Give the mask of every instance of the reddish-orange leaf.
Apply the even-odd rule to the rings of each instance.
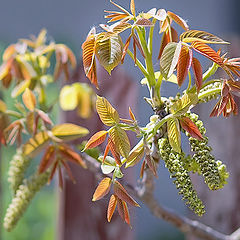
[[[117,164],[119,165],[123,164],[121,162],[120,155],[117,151],[114,143],[111,138],[110,136],[108,139],[108,144],[111,152]]]
[[[189,26],[187,24],[185,20],[184,20],[180,17],[174,13],[173,13],[169,11],[168,10],[167,15],[172,19],[180,26],[186,31],[189,30]]]
[[[92,201],[96,201],[102,198],[109,193],[112,181],[111,178],[107,177],[103,179],[99,184],[95,191],[93,196]]]
[[[124,210],[124,218],[126,223],[130,226],[131,226],[130,223],[130,216],[127,205],[125,201],[122,201]]]
[[[48,115],[49,114],[47,114],[44,112],[40,110],[37,111],[37,112],[40,118],[46,123],[52,125],[53,124],[51,120]]]
[[[118,212],[123,221],[125,221],[124,211],[123,202],[120,198],[117,197],[117,206]]]
[[[27,87],[22,96],[22,98],[23,102],[27,108],[31,111],[33,111],[35,108],[36,104],[36,100],[35,96],[32,91],[28,88]]]
[[[227,95],[222,97],[220,100],[218,111],[217,117],[218,116],[220,116],[222,112],[223,112],[226,107],[227,103],[228,105],[229,99],[230,94]]]
[[[182,117],[180,120],[180,124],[183,129],[189,133],[192,137],[197,139],[199,140],[203,140],[202,134],[200,132],[197,126],[187,117]]]
[[[191,65],[192,59],[192,50],[187,47],[188,46],[183,45],[181,49],[181,50],[177,66],[177,77],[178,85],[181,86],[186,78]]]
[[[163,51],[165,47],[170,41],[171,39],[169,34],[169,30],[168,30],[164,32],[162,38],[161,44],[159,52],[158,59],[160,59]],[[172,41],[174,42],[178,42],[178,36],[177,31],[173,28],[171,26],[171,33]]]
[[[108,222],[110,222],[112,218],[114,212],[117,204],[117,197],[115,195],[111,195],[108,206],[107,213],[107,218]]]
[[[192,64],[193,71],[195,76],[195,80],[197,92],[199,93],[200,90],[202,86],[202,79],[203,73],[201,65],[198,59],[197,59],[193,57]]]
[[[145,55],[141,45],[138,39],[134,33],[133,34],[133,38],[135,42],[135,43],[143,57],[144,59],[145,57]]]
[[[96,64],[94,50],[95,52],[95,38],[94,34],[90,34],[82,45],[83,55],[83,64],[85,72],[86,75],[93,84],[98,88],[97,76],[96,69]]]
[[[49,185],[56,171],[58,165],[58,161],[56,161],[52,168],[48,181],[48,183]]]
[[[67,158],[69,160],[75,163],[79,164],[84,168],[86,168],[87,167],[85,163],[82,159],[78,153],[73,150],[68,146],[64,144],[61,144],[59,147],[59,151],[62,156]]]
[[[63,180],[62,171],[60,165],[58,165],[58,174],[59,186],[62,191],[63,188]]]
[[[135,25],[143,27],[149,27],[153,26],[153,22],[152,24],[151,20],[144,18],[138,18],[136,22],[135,21]]]
[[[108,154],[110,149],[109,142],[108,140],[108,144],[106,146],[104,153],[103,160],[103,164],[105,160],[105,159]]]
[[[125,201],[130,204],[134,206],[140,207],[138,203],[130,196],[121,184],[117,181],[115,181],[114,184],[114,192],[117,197],[124,201]]]
[[[198,41],[194,41],[196,42],[193,42],[191,46],[198,52],[204,56],[208,58],[212,61],[216,63],[221,66],[224,66],[223,61],[223,59],[219,56],[217,52],[212,49],[211,47],[204,43]]]
[[[131,109],[131,107],[129,107],[129,114],[132,120],[135,121],[136,121],[135,115],[133,113]]]
[[[146,164],[145,160],[144,160],[141,166],[140,175],[140,179],[144,178],[143,177],[144,172],[145,168],[145,164]]]
[[[218,112],[220,100],[219,100],[215,106],[214,107],[211,113],[210,112],[210,117],[216,117],[218,114]]]
[[[148,166],[156,178],[157,176],[158,178],[157,173],[156,164],[152,157],[150,155],[146,155],[146,161]]]
[[[73,183],[76,183],[76,181],[68,164],[63,160],[61,162],[63,165],[68,175]]]
[[[133,40],[133,47],[134,61],[135,65],[136,63],[136,58],[137,60],[136,51],[136,42],[134,38]]]
[[[96,133],[90,138],[85,147],[83,151],[87,149],[93,148],[96,147],[105,141],[106,137],[108,132],[104,130],[102,131],[100,131]]]
[[[128,50],[132,35],[130,35],[127,39],[123,49],[123,55],[122,53],[121,63],[123,64],[125,57],[127,53],[127,49]]]
[[[46,150],[43,156],[38,169],[39,174],[43,173],[44,172],[51,166],[55,159],[55,147],[53,146],[49,146]]]
[[[240,92],[240,81],[233,81],[232,79],[228,79],[230,80],[227,80],[227,83],[229,87],[231,92],[234,94],[236,93],[238,95]]]

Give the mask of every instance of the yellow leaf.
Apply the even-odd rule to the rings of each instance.
[[[17,85],[15,86],[11,93],[11,96],[14,98],[18,96],[25,91],[25,89],[29,87],[31,83],[31,82],[30,78],[29,80],[25,80],[21,82]]]
[[[168,120],[167,125],[167,129],[169,142],[175,152],[181,153],[181,139],[179,123],[178,119],[174,118],[172,118]]]
[[[177,77],[175,74],[173,74],[167,79],[164,78],[164,76],[162,80],[173,83],[178,84]],[[143,78],[141,81],[142,86],[143,85],[146,85],[148,83],[147,78]],[[155,74],[155,78],[156,80],[158,79],[160,75],[160,71],[158,71],[153,74]]]
[[[7,107],[7,106],[5,102],[1,100],[0,101],[0,112],[4,113],[5,111],[6,113]]]
[[[57,125],[52,128],[52,132],[54,136],[61,139],[66,141],[71,140],[73,140],[86,135],[90,132],[87,129],[77,125],[69,123],[65,123],[63,124]]]
[[[106,195],[107,195],[110,190],[111,185],[112,181],[111,178],[107,177],[103,179],[99,184],[95,191],[93,196],[92,201],[96,201],[102,198]]]
[[[144,156],[144,152],[143,141],[139,141],[141,142],[133,148],[130,153],[128,157],[127,158],[126,168],[129,167],[136,165],[143,157]]]
[[[74,86],[72,85],[66,85],[61,89],[59,98],[60,104],[60,106],[64,111],[73,110],[77,107],[78,103],[78,92]]]
[[[32,91],[28,88],[26,88],[22,96],[23,103],[24,103],[27,108],[31,111],[33,111],[35,108],[36,104],[36,100],[35,96]]]
[[[116,148],[117,152],[123,156],[123,157],[127,158],[129,154],[130,150],[130,143],[127,135],[125,131],[119,127],[117,126],[114,127],[110,129],[109,134]]]
[[[135,17],[136,13],[135,12],[135,4],[134,0],[131,0],[130,5],[130,9],[133,16]]]
[[[107,100],[103,97],[101,97],[97,96],[96,104],[96,108],[100,118],[103,123],[108,126],[112,126],[119,122],[119,117],[118,113]]]
[[[24,155],[33,157],[37,155],[46,145],[48,143],[49,139],[48,133],[45,131],[43,131],[36,134],[36,135],[28,140],[26,144],[23,145],[23,153]]]

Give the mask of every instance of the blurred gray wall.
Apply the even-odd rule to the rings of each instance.
[[[117,9],[106,0],[89,0],[85,1],[81,0],[43,0],[39,1],[33,0],[1,0],[0,9],[0,41],[6,43],[15,42],[18,38],[22,38],[32,34],[37,34],[41,28],[47,28],[49,35],[58,42],[60,41],[69,45],[74,51],[77,56],[80,57],[81,49],[81,45],[91,27],[96,26],[100,23],[105,23],[103,16],[103,10]],[[208,31],[216,34],[224,39],[228,40],[228,35],[233,33],[236,29],[232,25],[232,18],[237,15],[232,14],[232,8],[239,5],[239,1],[213,0],[203,0],[199,1],[193,0],[135,0],[136,7],[137,11],[145,11],[155,7],[173,11],[181,16],[188,21],[191,29],[199,29]],[[134,219],[137,221],[133,228],[137,229],[137,239],[147,239],[149,235],[161,236],[165,239],[168,239],[163,236],[169,235],[174,240],[175,232],[172,227],[162,221],[155,220],[144,207],[137,210]],[[184,204],[181,202],[176,190],[169,178],[168,172],[161,165],[161,170],[157,184],[156,194],[160,202],[181,212],[185,211]],[[143,100],[139,100],[139,118],[142,125],[146,123],[151,112],[151,110]],[[130,75],[137,81],[141,79],[141,75],[127,57],[126,63],[123,66]],[[155,44],[156,55],[160,44],[160,38],[156,36],[154,40]],[[129,4],[127,0],[119,0],[118,3],[127,8]],[[165,91],[170,90],[175,93],[178,89],[170,87],[162,92],[168,95],[170,94]],[[142,95],[148,93],[143,87],[139,89]],[[157,70],[158,63],[156,59],[155,65]]]

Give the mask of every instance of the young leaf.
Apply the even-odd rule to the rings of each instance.
[[[27,108],[31,111],[33,111],[35,109],[36,105],[36,98],[32,91],[28,88],[26,88],[22,96],[23,103],[24,103]]]
[[[133,113],[131,109],[131,107],[129,107],[129,114],[132,120],[135,121],[136,121],[135,115]]]
[[[121,63],[123,64],[125,57],[127,53],[127,51],[129,47],[132,36],[131,34],[127,39],[125,44],[123,48],[123,53],[121,59]]]
[[[54,162],[55,158],[55,147],[51,145],[51,146],[48,147],[45,152],[40,163],[38,170],[39,174],[40,174],[46,171],[51,165]]]
[[[42,132],[37,133],[34,137],[29,139],[23,146],[23,153],[24,155],[33,157],[37,155],[46,145],[48,143],[49,139],[48,133],[46,131],[42,131]]]
[[[189,133],[192,137],[198,139],[196,140],[201,140],[203,139],[202,135],[199,130],[197,126],[187,117],[183,117],[178,120],[180,120],[180,124],[183,129]]]
[[[130,150],[130,143],[127,135],[125,131],[119,127],[117,126],[114,127],[110,129],[109,134],[116,148],[117,152],[121,154],[123,157],[127,158],[129,154]]]
[[[196,41],[202,42],[205,43],[210,43],[215,44],[213,43],[222,44],[228,44],[230,43],[226,42],[218,37],[210,33],[204,31],[194,30],[190,30],[185,32],[180,35],[180,40],[184,42],[188,42],[190,43]]]
[[[96,201],[102,198],[109,193],[112,181],[111,178],[107,177],[103,179],[99,184],[95,191],[93,196],[92,201]]]
[[[126,223],[130,226],[130,216],[127,205],[125,201],[122,201],[123,205],[124,215],[124,219]]]
[[[110,75],[112,73],[111,72],[121,61],[122,56],[123,52],[123,46],[122,41],[120,36],[115,34],[113,35],[103,32],[98,35],[96,39],[95,53],[98,59],[100,64],[107,70]]]
[[[160,68],[161,72],[165,78],[166,79],[168,79],[173,73],[178,61],[181,49],[181,42],[177,43],[173,42],[171,42],[167,44],[167,45],[164,49],[162,55],[160,59]]]
[[[109,148],[115,160],[118,165],[122,165],[119,152],[118,152],[114,143],[111,138],[110,136],[108,139],[108,145],[107,145]]]
[[[107,214],[107,218],[108,222],[110,222],[112,218],[114,212],[116,208],[117,202],[117,197],[115,195],[111,195],[108,206]]]
[[[75,87],[71,85],[65,85],[61,90],[60,92],[59,99],[60,106],[64,111],[73,110],[77,107],[78,103],[78,92],[77,92]]]
[[[153,24],[149,19],[143,18],[138,18],[136,22],[135,23],[136,26],[145,27],[149,27],[153,26]]]
[[[143,157],[144,155],[144,148],[141,144],[140,146],[137,147],[137,146],[132,149],[128,157],[127,158],[126,168],[129,167],[136,165]]]
[[[171,37],[173,38],[170,38],[169,29],[165,31],[164,32],[162,37],[161,44],[159,52],[158,59],[160,59],[162,55],[164,49],[167,44],[172,41],[173,42],[178,42],[178,35],[175,29],[171,27],[170,26],[171,32]]]
[[[188,94],[184,94],[181,99],[180,99],[171,106],[170,109],[171,113],[175,116],[180,116],[184,114],[189,110],[191,106],[197,104],[198,100],[197,94],[189,93]]]
[[[26,80],[22,81],[17,85],[14,87],[11,93],[11,97],[14,98],[15,98],[21,94],[25,91],[25,89],[29,87],[31,83],[31,80]]]
[[[123,221],[125,221],[124,211],[123,202],[120,198],[117,197],[117,206],[118,212]]]
[[[190,30],[189,29],[189,27],[186,21],[184,20],[179,16],[172,12],[168,11],[167,14],[167,15],[173,20],[186,31]]]
[[[124,188],[119,182],[115,180],[114,183],[114,192],[117,197],[124,201],[125,201],[130,204],[137,207],[140,207],[138,203],[130,196]]]
[[[82,44],[83,56],[82,55],[84,70],[87,77],[88,77],[92,84],[93,84],[98,88],[97,74],[96,69],[96,64],[94,50],[95,52],[95,38],[94,34],[90,34],[87,38],[85,42]]]
[[[195,77],[195,79],[196,87],[198,94],[202,86],[202,84],[203,80],[202,82],[203,73],[201,65],[198,59],[194,58],[193,58],[192,62],[192,66]]]
[[[153,158],[149,155],[146,155],[145,161],[155,177],[157,178],[158,177],[157,174],[157,170],[156,163]]]
[[[208,58],[212,61],[216,63],[221,66],[225,65],[223,63],[223,61],[221,57],[220,57],[216,51],[215,51],[210,47],[206,44],[198,41],[194,41],[196,42],[193,42],[191,46],[198,52],[204,56]]]
[[[179,123],[178,119],[174,118],[172,118],[168,120],[167,125],[167,129],[169,142],[175,152],[181,153],[181,139]]]
[[[65,141],[73,140],[86,135],[90,132],[87,129],[77,125],[69,123],[63,123],[65,124],[60,124],[55,126],[52,128],[52,132],[54,136],[61,139]]]
[[[130,5],[130,9],[133,16],[135,17],[136,13],[135,12],[135,4],[134,0],[131,0]]]
[[[85,151],[87,149],[93,148],[99,145],[105,141],[106,137],[108,132],[104,130],[102,131],[100,131],[94,134],[89,140],[85,146],[85,147],[83,151]]]
[[[177,77],[178,85],[181,86],[186,78],[191,65],[192,59],[192,50],[190,49],[186,46],[182,46],[178,62],[177,69]]]
[[[97,96],[96,104],[96,108],[100,118],[103,123],[108,126],[112,126],[117,123],[119,123],[119,117],[118,113],[107,100],[103,97],[101,97]]]

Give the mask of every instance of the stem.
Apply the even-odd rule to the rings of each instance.
[[[15,111],[11,110],[6,110],[6,114],[10,116],[12,116],[18,118],[22,118],[23,117],[22,114],[19,113]]]
[[[186,90],[186,94],[187,93],[190,91],[191,85],[191,81],[192,83],[191,79],[191,75],[190,71],[188,71],[188,75],[189,79],[188,86]]]
[[[148,49],[151,56],[152,56],[152,49],[153,35],[155,25],[156,21],[156,20],[154,17],[152,21],[153,26],[151,27],[150,28],[148,42]]]
[[[136,60],[136,64],[139,68],[143,74],[148,80],[149,76],[149,75],[146,70],[142,63],[137,59]],[[128,49],[127,52],[132,59],[134,60],[134,56],[132,52]]]
[[[213,63],[211,67],[203,74],[203,82],[213,75],[214,75],[217,70],[219,66],[215,63]]]
[[[170,114],[166,116],[156,123],[155,128],[154,126],[153,133],[152,132],[153,136],[156,135],[157,130],[162,126],[163,126],[163,124],[167,122],[169,119],[173,117],[173,116],[174,115]]]

